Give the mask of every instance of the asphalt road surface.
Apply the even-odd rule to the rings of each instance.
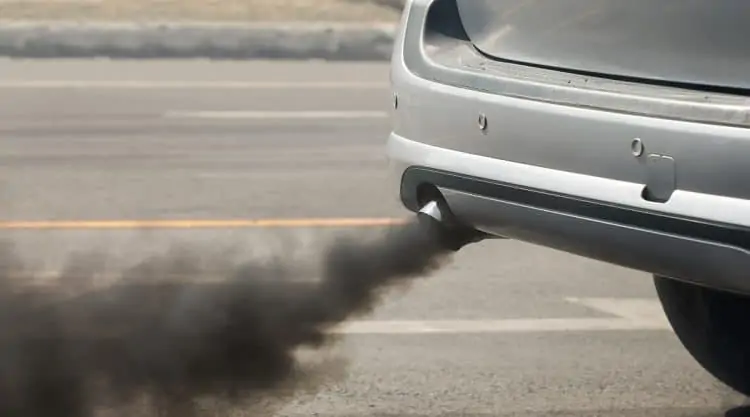
[[[271,254],[290,250],[290,243],[303,254],[339,233],[358,233],[375,228],[378,221],[408,216],[397,202],[395,184],[388,181],[384,148],[391,105],[387,66],[378,64],[262,63],[55,61],[0,61],[0,234],[43,273],[54,273],[72,253],[98,249],[115,255],[115,262],[129,262],[179,243],[214,248],[239,248],[247,254]],[[745,400],[716,383],[687,355],[665,323],[647,275],[512,241],[492,241],[465,248],[446,268],[408,290],[392,294],[373,316],[351,324],[338,352],[349,361],[346,373],[316,394],[301,395],[282,410],[283,415],[360,416],[506,416],[702,417],[722,416]]]

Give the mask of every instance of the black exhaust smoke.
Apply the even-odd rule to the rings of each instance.
[[[218,408],[250,407],[294,389],[307,379],[295,359],[298,348],[320,348],[332,341],[331,330],[343,321],[371,312],[383,290],[431,273],[457,246],[449,231],[433,217],[421,215],[415,221],[395,227],[376,240],[339,239],[325,251],[320,268],[297,268],[282,261],[222,266],[220,281],[192,282],[187,278],[217,273],[215,265],[210,268],[187,253],[152,258],[118,274],[118,284],[72,296],[66,294],[67,286],[82,274],[91,274],[97,259],[80,259],[50,285],[29,285],[31,277],[16,273],[24,268],[8,250],[4,251],[0,273],[0,416],[49,417],[92,417],[98,415],[118,415],[140,403],[145,408],[133,415],[180,416],[215,415]]]

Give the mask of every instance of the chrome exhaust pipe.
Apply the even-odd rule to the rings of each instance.
[[[438,222],[443,222],[443,214],[441,210],[437,201],[430,201],[423,207],[419,211],[420,214],[428,216]]]
[[[456,252],[468,244],[478,242],[487,238],[489,236],[484,233],[460,224],[452,213],[448,208],[444,201],[432,200],[423,206],[417,213],[418,219],[429,227],[435,230],[440,244],[448,250]]]

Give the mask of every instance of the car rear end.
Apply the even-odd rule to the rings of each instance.
[[[737,0],[414,0],[407,2],[392,61],[391,73],[395,108],[388,150],[403,204],[415,212],[432,199],[442,198],[458,220],[483,232],[527,241],[607,262],[717,288],[750,293],[750,122],[750,46],[750,2]]]

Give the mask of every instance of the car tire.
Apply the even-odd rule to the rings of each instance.
[[[704,287],[655,275],[654,279],[657,292],[664,311],[671,326],[681,343],[698,363],[708,372],[726,385],[744,395],[750,396],[750,297]]]

